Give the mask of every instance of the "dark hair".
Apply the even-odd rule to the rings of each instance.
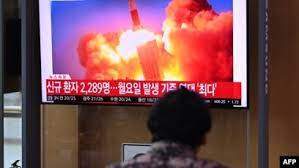
[[[173,142],[191,146],[192,148],[196,148],[201,145],[202,145],[202,141],[205,135],[211,128],[211,118],[208,106],[200,96],[200,95],[194,92],[190,91],[185,88],[181,88],[177,90],[169,92],[154,105],[150,113],[148,121],[148,128],[152,134],[153,138],[153,142],[162,141]]]

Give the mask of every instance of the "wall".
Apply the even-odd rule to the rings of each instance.
[[[80,135],[79,139],[80,145],[79,152],[80,168],[88,168],[103,167],[108,164],[119,162],[121,158],[121,143],[150,143],[150,137],[149,133],[146,128],[146,121],[149,108],[139,107],[111,107],[81,106],[79,114],[79,129]]]
[[[77,168],[78,166],[78,106],[60,106],[54,105],[49,106],[46,105],[41,108],[42,113],[41,118],[42,116],[42,125],[41,127],[42,135],[41,139],[42,143],[42,168]]]
[[[270,52],[271,58],[270,63],[271,63],[270,80],[270,124],[269,128],[270,166],[272,168],[278,168],[278,160],[280,155],[295,154],[299,155],[299,131],[298,124],[299,112],[298,108],[299,82],[299,17],[298,15],[299,1],[295,0],[287,0],[283,1],[275,0],[270,1]]]

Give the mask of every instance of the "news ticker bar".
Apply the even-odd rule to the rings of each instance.
[[[162,97],[166,93],[170,91],[176,90],[181,87],[184,87],[190,90],[194,91],[198,93],[202,96],[208,99],[241,99],[241,83],[235,82],[204,83],[196,82],[174,82],[160,81],[156,82],[150,81],[119,81],[121,80],[113,81],[99,81],[65,80],[46,80],[46,92],[47,96],[59,96],[57,95],[66,96],[91,96],[112,97],[116,97],[120,96],[125,97]]]
[[[112,96],[107,97],[97,96],[80,96],[76,95],[72,96],[68,95],[48,95],[47,97],[47,101],[52,102],[56,104],[113,104],[140,105],[150,105],[154,103],[160,99],[156,97],[132,97]],[[206,103],[211,105],[212,106],[230,106],[228,107],[234,106],[241,105],[241,100],[239,99],[213,99],[205,98]]]

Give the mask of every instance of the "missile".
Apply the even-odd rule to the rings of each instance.
[[[137,7],[136,2],[135,0],[128,0],[130,13],[133,25],[133,27],[135,30],[138,29],[142,28],[140,19]]]
[[[158,81],[162,80],[162,76],[159,69],[157,62],[159,55],[159,49],[156,40],[154,40],[147,42],[147,43],[137,47],[137,51],[145,80],[156,81]],[[142,27],[137,7],[136,2],[136,0],[128,0],[129,4],[129,8],[134,30],[137,30],[142,28]]]

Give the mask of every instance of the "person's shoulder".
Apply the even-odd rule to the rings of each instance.
[[[198,168],[230,168],[216,161],[210,160],[201,159],[199,160],[195,163],[195,167]]]

